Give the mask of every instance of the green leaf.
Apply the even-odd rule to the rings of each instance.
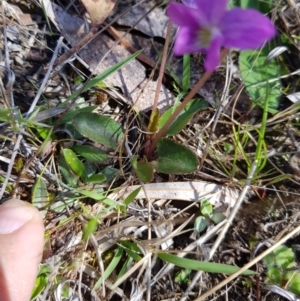
[[[213,212],[213,207],[211,203],[207,200],[202,200],[201,203],[200,210],[203,215],[209,217],[211,217]]]
[[[45,273],[38,275],[38,277],[36,279],[35,284],[31,297],[31,301],[35,300],[44,290],[48,284],[49,280],[48,274],[43,274]]]
[[[239,267],[223,264],[217,263],[207,262],[195,260],[185,258],[181,258],[177,256],[171,254],[165,253],[158,253],[158,257],[163,260],[173,264],[180,267],[192,270],[201,270],[207,272],[215,273],[232,274],[236,272],[240,269]],[[256,272],[251,270],[247,270],[242,273],[244,275],[252,275],[256,274]]]
[[[277,284],[277,285],[281,283],[282,278],[282,274],[278,267],[270,267],[267,271],[267,282],[273,284]]]
[[[73,120],[73,124],[79,133],[93,141],[103,144],[108,147],[110,147],[116,150],[119,146],[124,136],[123,131],[120,125],[112,119],[108,117],[99,115],[94,113],[79,113]]]
[[[178,273],[176,274],[175,279],[174,278],[175,283],[184,284],[188,283],[190,274],[191,274],[191,270],[185,269],[183,270],[182,270]]]
[[[113,258],[106,269],[105,268],[104,275],[104,280],[106,280],[115,270],[117,266],[122,258],[123,252],[124,252],[122,248],[120,247],[118,247]],[[94,290],[98,289],[102,283],[102,277],[100,277],[98,281],[96,283],[93,289]]]
[[[268,254],[263,260],[264,264],[268,266],[268,267],[277,266],[281,268],[289,268],[293,266],[295,261],[295,255],[292,249],[285,246],[279,246],[279,247],[275,249],[272,253]]]
[[[117,280],[121,278],[130,268],[132,265],[133,259],[132,257],[128,257],[124,264],[123,265],[118,275],[117,276]]]
[[[247,91],[254,102],[261,107],[264,108],[264,103],[268,100],[268,106],[267,111],[273,114],[277,112],[277,108],[279,103],[279,99],[281,95],[281,83],[279,79],[281,75],[280,64],[275,60],[270,61],[267,65],[264,65],[266,59],[271,49],[271,43],[268,43],[265,47],[259,50],[255,51],[242,51],[240,55],[240,60],[239,60],[241,75],[245,86]]]
[[[127,206],[134,200],[140,191],[141,189],[141,187],[139,187],[133,191],[123,200],[123,204]]]
[[[137,253],[141,253],[141,252],[139,248],[136,244],[137,243],[132,243],[128,241],[123,241],[119,242],[120,246],[124,248],[125,252],[136,261],[139,261],[143,258]]]
[[[194,231],[199,233],[205,230],[205,229],[208,225],[208,223],[207,219],[203,216],[198,216],[195,221],[194,224]]]
[[[97,229],[98,225],[98,218],[94,218],[89,221],[88,222],[84,227],[83,232],[83,238],[85,241],[89,239],[90,235],[94,233]]]
[[[300,295],[300,275],[299,271],[294,271],[291,276],[290,274],[288,279],[287,279],[289,282],[290,283],[288,289],[289,287],[289,290],[298,296]]]
[[[61,213],[67,210],[70,206],[74,206],[74,204],[77,204],[78,196],[78,194],[74,193],[72,192],[74,191],[63,191],[58,193],[57,193],[53,201],[54,202],[51,202],[50,210],[51,210],[57,213]]]
[[[120,173],[121,172],[117,169],[112,167],[105,167],[105,168],[101,170],[101,173],[105,175],[108,183],[109,182],[110,182],[117,177]]]
[[[0,109],[0,121],[3,122],[10,122],[12,121],[11,118],[13,115],[14,110],[15,112],[15,108],[11,108],[5,109],[7,108],[4,108]]]
[[[89,106],[81,108],[78,108],[77,106],[72,110],[68,111],[62,118],[59,122],[59,124],[64,124],[69,122],[73,120],[74,117],[80,113],[91,113],[99,106]]]
[[[158,160],[151,162],[156,171],[169,174],[179,174],[190,173],[194,172],[197,168],[198,162],[196,155],[192,151],[172,140],[168,138],[163,138],[159,140],[157,146]]]
[[[46,184],[42,178],[40,177],[38,177],[38,178],[33,186],[32,191],[32,204],[39,209],[40,209],[46,206],[50,203],[50,199]],[[48,210],[49,209],[42,209],[44,210],[40,211],[43,217],[45,216]]]
[[[147,161],[146,157],[145,157],[141,160],[138,163],[138,156],[133,156],[131,160],[132,166],[135,172],[139,179],[143,182],[151,182],[151,181],[153,177],[153,168],[152,164]]]
[[[240,4],[241,8],[252,8],[257,10],[265,14],[270,13],[270,12],[272,8],[272,0],[240,0]]]
[[[182,88],[185,93],[187,93],[189,88],[190,88],[190,54],[185,54],[183,57],[183,75],[182,84]]]
[[[87,178],[86,183],[89,184],[87,183],[94,184],[100,184],[106,181],[106,179],[105,175],[101,174],[95,174],[91,175],[91,176]]]
[[[196,99],[187,104],[184,109],[180,114],[170,126],[167,132],[168,135],[175,135],[179,133],[194,115],[197,111],[206,109],[207,108],[207,104],[204,100],[200,99]],[[169,108],[161,117],[159,123],[159,128],[163,128],[162,127],[170,117],[175,110],[175,109],[179,104],[174,107]]]
[[[156,109],[151,112],[149,123],[147,129],[148,132],[152,133],[156,133],[158,129],[158,125],[160,116],[160,113],[158,109]],[[147,134],[150,135],[151,137],[151,134]]]
[[[116,203],[112,200],[104,196],[103,194],[96,191],[91,190],[77,189],[74,191],[77,192],[85,196],[93,199],[97,201],[100,201],[108,205],[113,208],[116,206]]]
[[[73,172],[84,181],[85,181],[87,177],[84,164],[80,161],[75,153],[70,149],[63,149],[63,154],[66,161],[66,162]]]
[[[100,163],[104,163],[107,161],[108,157],[108,156],[105,151],[90,145],[76,145],[72,147],[72,150],[76,152],[76,153],[89,161],[94,162]]]
[[[218,213],[213,213],[211,217],[211,220],[216,224],[220,223],[221,222],[226,219],[226,216],[220,212],[216,212]]]
[[[72,173],[70,168],[65,159],[63,155],[60,155],[58,159],[59,166],[59,170],[60,170],[68,186],[75,187],[77,186],[77,180],[73,173]]]

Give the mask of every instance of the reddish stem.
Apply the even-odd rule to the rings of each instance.
[[[152,141],[148,151],[147,150],[147,155],[148,159],[153,157],[153,153],[156,147],[158,140],[165,136],[170,126],[174,121],[187,104],[191,101],[194,96],[205,83],[209,78],[212,74],[214,72],[210,72],[206,71],[202,77],[201,77],[197,83],[177,108],[164,125],[158,132]],[[227,49],[223,49],[221,53],[221,60],[226,56],[229,50]]]

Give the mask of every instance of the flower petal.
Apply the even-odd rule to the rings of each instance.
[[[193,52],[197,52],[201,50],[197,42],[197,40],[195,36],[195,31],[191,30],[187,27],[180,27],[175,41],[174,50],[175,55],[182,55],[184,54]]]
[[[182,3],[187,6],[195,8],[197,7],[195,3],[195,0],[182,0]]]
[[[224,41],[223,46],[227,48],[238,48],[242,50],[249,49],[254,49],[263,45],[264,42],[271,39],[275,36],[276,32],[275,28],[270,19],[265,16],[259,12],[253,9],[244,9],[236,8],[226,12],[221,21],[220,27],[224,36]]]
[[[203,12],[203,15],[207,17],[208,22],[217,25],[226,11],[228,0],[194,0],[194,4],[199,10]]]
[[[221,47],[223,43],[223,38],[220,36],[214,38],[209,49],[205,52],[207,53],[206,56],[204,65],[205,69],[205,70],[210,72],[215,70],[218,66],[220,63]]]
[[[201,25],[201,14],[199,14],[198,9],[192,8],[179,3],[172,2],[168,4],[167,11],[166,13],[172,22],[179,26],[194,28],[195,31],[199,26],[200,23]]]

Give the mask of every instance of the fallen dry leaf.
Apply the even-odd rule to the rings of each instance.
[[[120,1],[112,13],[109,17],[109,21],[116,19],[117,24],[132,27],[150,37],[158,37],[165,38],[167,30],[168,18],[165,13],[165,9],[161,7],[157,7],[153,10],[150,9],[155,5],[157,1],[145,1],[136,6],[137,5],[133,5],[131,9],[128,13],[124,15],[123,13],[128,7],[127,1],[123,2]],[[132,3],[133,4],[140,2],[139,0],[133,0]],[[175,33],[175,26],[174,28],[174,35]],[[140,20],[137,24],[135,23]]]
[[[240,194],[240,190],[238,189],[203,181],[188,181],[186,182],[179,182],[157,183],[144,184],[147,195],[150,199],[161,199],[176,200],[189,201],[196,202],[204,199],[209,201],[213,205],[217,207],[225,204],[230,207],[234,206]],[[134,185],[115,193],[113,193],[108,196],[109,197],[116,200],[122,198],[126,198],[129,194],[141,185]],[[142,188],[136,197],[136,199],[140,199],[145,198],[145,194]]]
[[[102,24],[109,15],[113,9],[115,5],[115,0],[82,0],[82,2],[90,16],[93,25],[97,26],[98,25]]]
[[[124,66],[117,72],[108,77],[105,82],[108,86],[121,88],[124,95],[133,102],[137,110],[142,111],[151,109],[155,93],[156,86],[156,82],[149,80],[146,75],[146,69],[141,63],[136,60],[132,60]],[[128,57],[130,53],[120,45],[116,45],[112,39],[104,34],[100,34],[89,43],[79,52],[80,57],[86,62],[90,70],[94,74],[100,74],[117,63]],[[88,34],[84,21],[76,15],[72,15],[68,13],[60,7],[49,0],[43,0],[45,10],[49,18],[71,45],[75,45],[84,37]],[[170,107],[174,102],[173,96],[168,89],[162,86],[159,93],[158,108],[164,110]],[[105,59],[102,61],[104,55]]]

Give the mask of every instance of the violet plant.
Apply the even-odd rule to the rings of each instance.
[[[156,170],[165,172],[159,168],[160,162],[164,160],[164,156],[160,146],[160,142],[166,135],[170,127],[186,106],[220,64],[221,60],[227,55],[230,49],[246,50],[255,49],[262,46],[276,35],[276,31],[275,27],[269,18],[257,10],[250,8],[238,8],[228,9],[228,0],[182,0],[184,4],[173,2],[169,3],[167,9],[167,15],[172,22],[179,27],[174,46],[174,55],[182,55],[192,53],[201,53],[205,55],[205,61],[204,66],[205,72],[198,82],[192,89],[152,139],[150,146],[146,149],[145,154],[149,161],[153,160],[153,153],[156,148],[159,159],[151,162]],[[164,146],[170,142],[163,141]],[[144,159],[142,164],[148,164]],[[176,159],[176,154],[172,159]]]
[[[234,48],[241,50],[254,49],[261,46],[267,41],[271,39],[275,36],[276,32],[275,28],[270,19],[254,9],[249,9],[235,8],[227,11],[227,0],[183,0],[183,4],[173,2],[169,4],[167,11],[167,15],[172,22],[180,27],[175,41],[174,50],[174,55],[182,55],[187,53],[200,52],[207,55],[204,66],[206,71],[214,71],[220,63],[221,55],[221,48],[223,47],[227,49]]]

